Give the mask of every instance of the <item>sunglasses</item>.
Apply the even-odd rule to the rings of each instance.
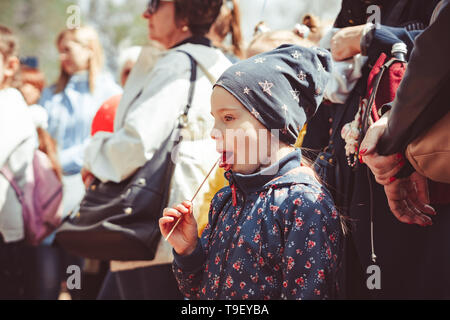
[[[154,14],[158,9],[160,2],[174,2],[174,0],[149,0],[146,11],[149,14]]]

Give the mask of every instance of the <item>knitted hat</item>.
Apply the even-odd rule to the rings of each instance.
[[[306,121],[313,116],[322,100],[324,91],[330,76],[331,61],[330,54],[326,50],[318,48],[307,48],[294,45],[282,45],[274,50],[257,55],[249,59],[238,62],[226,70],[214,85],[223,87],[235,97],[268,129],[279,129],[279,137],[281,141],[293,145],[296,141],[299,133]]]

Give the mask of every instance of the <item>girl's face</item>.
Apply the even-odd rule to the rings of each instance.
[[[211,137],[216,141],[216,149],[222,156],[220,166],[227,170],[231,169],[235,172],[246,174],[254,173],[260,167],[268,164],[271,154],[271,138],[270,133],[234,96],[220,86],[216,86],[213,91],[211,99],[211,113],[215,120],[214,128],[211,133]]]
[[[81,71],[88,70],[89,66],[89,61],[92,55],[92,50],[76,41],[76,40],[73,34],[67,33],[63,37],[58,44],[59,55],[62,67],[67,74],[71,75],[77,72]]]

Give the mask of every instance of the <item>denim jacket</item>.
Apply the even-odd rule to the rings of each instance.
[[[57,141],[59,149],[59,158],[64,174],[70,175],[79,173],[83,165],[84,150],[89,141],[91,129],[92,120],[98,109],[105,100],[114,95],[121,93],[122,89],[117,85],[111,77],[104,74],[98,76],[94,92],[89,91],[88,72],[83,72],[72,76],[63,91],[58,93],[54,93],[55,86],[50,86],[43,91],[39,104],[43,106],[48,112],[48,130],[52,137]]]

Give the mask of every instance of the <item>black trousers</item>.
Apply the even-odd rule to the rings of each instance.
[[[9,243],[5,243],[0,234],[0,299],[14,300],[27,298],[25,294],[27,290],[25,289],[26,281],[25,258],[24,252],[26,251],[26,247],[24,241],[21,241]]]
[[[113,272],[108,272],[99,295],[97,299],[102,300],[173,300],[183,299],[183,295],[179,292],[176,281],[171,268],[171,264],[159,265],[123,271]]]

